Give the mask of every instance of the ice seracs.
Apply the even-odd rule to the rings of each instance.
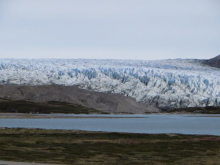
[[[211,106],[220,106],[220,69],[211,67],[204,65],[200,60],[184,60],[180,59],[172,60],[145,61],[127,60],[99,60],[77,59],[0,59],[0,84],[7,84],[40,85],[57,84],[71,86],[77,85],[81,88],[102,92],[120,93],[126,96],[130,96],[140,102],[147,104],[152,104],[158,107],[163,108],[198,107]]]

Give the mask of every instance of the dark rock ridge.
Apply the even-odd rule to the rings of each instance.
[[[8,98],[14,100],[24,100],[36,102],[43,102],[54,101],[67,102],[81,105],[89,108],[93,108],[104,112],[113,113],[130,113],[139,114],[156,112],[160,112],[160,109],[152,105],[147,105],[140,103],[136,102],[136,100],[130,97],[126,97],[120,94],[104,93],[81,89],[75,86],[66,86],[54,85],[36,86],[14,85],[0,85],[0,98]]]
[[[214,67],[220,68],[220,55],[217,56],[213,58],[208,60],[204,60],[204,64]]]

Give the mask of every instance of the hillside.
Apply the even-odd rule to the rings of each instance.
[[[100,113],[98,110],[102,112],[111,113],[130,113],[139,114],[155,112],[160,112],[160,110],[154,106],[151,106],[136,102],[135,100],[130,97],[124,97],[123,95],[107,93],[96,92],[78,88],[79,87],[65,86],[57,85],[35,86],[8,85],[7,85],[0,85],[0,89],[1,93],[0,96],[5,99],[0,99],[0,112],[8,112],[13,111],[24,112],[55,113]],[[25,102],[21,101],[19,100],[25,100]],[[70,102],[72,104],[66,104]]]
[[[220,68],[220,55],[217,56],[211,59],[207,60],[204,61],[204,64],[214,67]]]

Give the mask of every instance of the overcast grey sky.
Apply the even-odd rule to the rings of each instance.
[[[156,59],[179,58],[210,58],[220,54],[220,0],[0,0],[0,58],[92,58],[125,59]]]

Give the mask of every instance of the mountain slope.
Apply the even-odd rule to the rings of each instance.
[[[220,55],[217,56],[211,59],[207,60],[204,61],[204,64],[214,67],[220,68]]]
[[[37,86],[33,86],[11,85],[0,85],[0,92],[1,90],[0,97],[3,98],[7,98],[13,100],[23,100],[35,102],[40,103],[46,103],[51,101],[66,102],[71,103],[85,107],[94,109],[109,113],[130,113],[139,114],[155,112],[160,112],[160,110],[154,106],[147,106],[141,103],[136,102],[135,99],[117,94],[106,93],[96,92],[78,88],[79,87],[65,86],[55,85]],[[58,112],[62,112],[62,109]]]

